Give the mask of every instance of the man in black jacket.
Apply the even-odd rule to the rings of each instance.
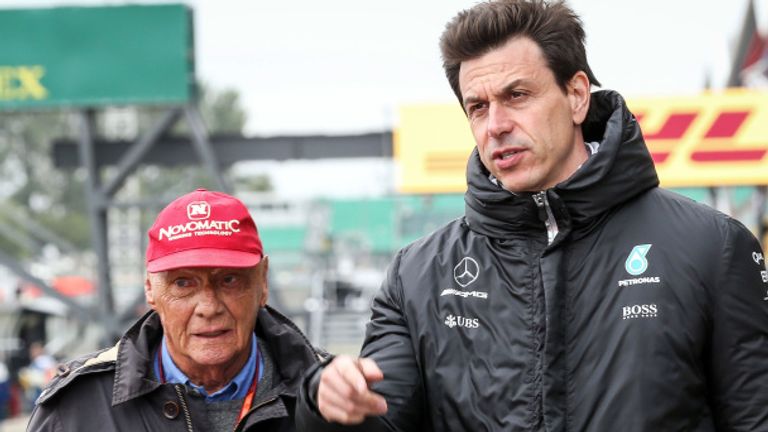
[[[267,278],[268,264],[255,224],[243,203],[226,194],[199,189],[173,201],[159,215],[150,230],[146,261],[145,297],[152,310],[133,325],[113,348],[85,356],[65,365],[39,398],[28,427],[28,431],[281,431],[295,431],[293,414],[301,376],[317,359],[316,352],[291,321],[266,305],[268,294]]]
[[[341,356],[307,374],[297,412],[297,423],[302,430],[479,431],[768,431],[768,295],[764,255],[753,235],[736,220],[658,187],[657,175],[637,122],[616,92],[590,92],[598,84],[586,61],[583,30],[577,16],[561,2],[502,0],[482,3],[458,15],[447,27],[440,41],[446,75],[468,118],[477,145],[468,162],[465,216],[398,252],[374,304],[360,360]]]

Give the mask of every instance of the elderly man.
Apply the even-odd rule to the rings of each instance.
[[[150,230],[146,261],[145,297],[152,310],[131,327],[114,347],[82,357],[67,364],[40,397],[29,424],[28,431],[295,431],[293,415],[298,384],[303,371],[317,360],[317,353],[291,321],[266,305],[268,296],[267,276],[268,264],[256,227],[246,207],[238,200],[226,194],[199,189],[173,201],[159,215]]]
[[[466,215],[398,252],[374,305],[360,360],[340,355],[323,368],[309,373],[297,413],[297,423],[302,430],[475,431],[768,431],[768,288],[764,256],[756,239],[738,221],[661,188],[638,124],[619,94],[610,91],[590,92],[598,84],[585,58],[584,32],[576,14],[561,2],[502,0],[481,3],[459,14],[447,27],[440,42],[446,75],[466,114],[477,145],[467,165]]]

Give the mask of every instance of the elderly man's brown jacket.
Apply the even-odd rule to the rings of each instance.
[[[153,354],[161,342],[162,330],[158,314],[150,312],[132,326],[114,347],[78,359],[61,366],[58,375],[40,396],[28,427],[28,431],[158,431],[171,432],[206,431],[212,429],[207,417],[204,397],[182,384],[161,384],[154,375],[152,364]],[[273,309],[267,307],[260,310],[255,330],[261,346],[267,349],[274,365],[270,387],[258,391],[250,411],[237,425],[237,431],[294,431],[294,410],[298,387],[303,372],[318,360],[319,354],[290,320]]]

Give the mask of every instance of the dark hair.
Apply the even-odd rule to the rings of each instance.
[[[463,103],[458,81],[461,62],[477,58],[502,45],[513,37],[528,37],[538,45],[560,88],[565,92],[568,81],[579,71],[585,72],[591,84],[600,86],[588,64],[584,45],[585,35],[580,18],[561,1],[546,2],[541,0],[491,0],[476,5],[461,12],[447,24],[440,40],[440,45],[445,73],[451,86],[459,101]]]

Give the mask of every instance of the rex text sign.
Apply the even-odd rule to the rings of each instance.
[[[66,7],[0,10],[0,109],[31,109],[61,107],[86,107],[127,104],[184,104],[192,97],[194,81],[194,60],[192,11],[189,7],[179,4],[85,7]]]

